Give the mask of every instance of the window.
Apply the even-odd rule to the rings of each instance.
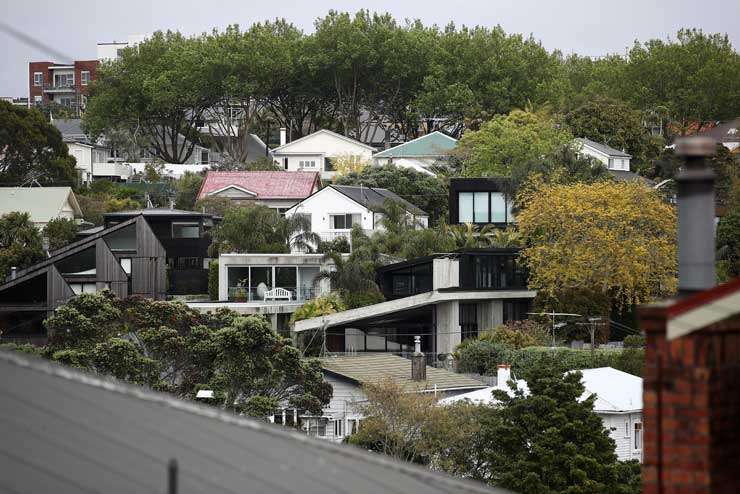
[[[120,258],[119,261],[122,268],[126,274],[130,274],[131,272],[132,263],[132,259],[130,258]]]
[[[327,171],[335,171],[335,170],[332,159],[330,158],[324,158],[324,170]]]
[[[176,257],[171,263],[172,267],[179,270],[192,269],[202,269],[202,259],[199,257]]]
[[[199,223],[172,223],[172,238],[199,238],[200,234]]]
[[[459,306],[459,323],[461,330],[461,339],[464,340],[478,337],[477,310],[477,305],[474,303],[461,303]]]
[[[92,283],[70,283],[69,285],[75,295],[86,293],[97,293],[98,290],[95,282]],[[108,288],[107,283],[104,288]]]
[[[35,95],[34,98],[34,104],[37,105],[41,105],[42,103],[42,96],[38,95]]]
[[[338,420],[334,421],[334,436],[337,437],[341,437],[343,434],[343,424],[342,420]]]
[[[488,192],[474,192],[474,223],[489,223],[489,196]]]
[[[81,71],[80,80],[81,85],[85,86],[89,84],[90,80],[90,72],[88,71]]]
[[[459,223],[473,223],[473,192],[461,192],[458,197],[459,205]]]
[[[68,74],[55,74],[54,79],[54,86],[58,88],[70,87],[74,86],[74,76],[73,72]]]
[[[498,192],[492,192],[490,197],[491,203],[491,223],[506,223],[507,219],[507,208],[506,199],[504,193]]]
[[[342,230],[347,229],[351,229],[353,225],[357,225],[361,224],[361,214],[340,214],[338,215],[330,215],[330,224],[332,229]]]
[[[317,163],[313,160],[300,160],[299,163],[299,168],[315,168]]]
[[[35,86],[39,87],[43,85],[43,73],[41,72],[34,72],[34,86]]]
[[[204,149],[202,150],[201,151],[201,164],[208,164],[209,162],[209,151],[205,149]]]
[[[61,97],[58,103],[62,106],[70,108],[74,106],[74,98],[70,97]]]
[[[642,448],[642,424],[638,422],[634,424],[634,449],[637,450],[641,450]]]

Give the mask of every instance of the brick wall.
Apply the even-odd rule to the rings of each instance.
[[[32,106],[34,102],[34,96],[43,96],[43,84],[51,84],[51,75],[48,67],[54,63],[46,61],[44,62],[29,62],[29,101]],[[34,86],[34,72],[42,72],[43,76],[43,81],[42,86]]]
[[[96,60],[89,60],[87,61],[77,61],[74,63],[75,71],[75,86],[81,94],[87,94],[88,92],[89,85],[85,86],[81,85],[82,78],[81,77],[81,71],[90,71],[90,83],[95,80],[96,76],[96,72],[99,62]]]
[[[665,338],[666,320],[669,304],[643,307],[640,312],[640,326],[646,333],[646,363],[643,375],[644,379],[644,443],[643,494],[688,494],[711,493],[719,494],[740,492],[740,317],[733,318],[670,341]]]

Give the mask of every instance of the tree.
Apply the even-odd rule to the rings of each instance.
[[[72,185],[76,184],[75,159],[71,157],[59,131],[45,119],[42,113],[35,109],[28,109],[17,106],[5,101],[0,101],[0,163],[0,184],[17,185],[34,180],[43,185]]]
[[[573,135],[577,137],[583,137],[627,152],[633,156],[633,164],[645,163],[656,157],[650,153],[654,150],[648,145],[651,137],[643,122],[642,114],[623,101],[609,98],[600,98],[585,103],[566,114],[565,121]]]
[[[324,255],[327,259],[332,261],[333,267],[331,271],[321,271],[316,278],[316,282],[323,279],[329,280],[332,289],[338,292],[341,298],[350,309],[381,302],[385,299],[375,283],[375,269],[379,265],[375,252],[371,253],[366,249],[356,249],[347,257],[337,252],[330,252]],[[353,235],[353,246],[358,235]],[[369,248],[374,250],[374,245]]]
[[[197,38],[187,38],[176,32],[163,33],[159,31],[135,47],[123,49],[120,57],[116,61],[102,65],[97,72],[97,79],[91,87],[83,125],[90,135],[97,136],[111,128],[124,128],[135,134],[140,130],[146,137],[153,154],[166,163],[183,163],[192,155],[199,140],[199,135],[196,124],[202,117],[204,110],[215,103],[207,98],[210,81],[204,76],[204,55],[201,41]]]
[[[676,248],[676,212],[672,206],[663,202],[656,192],[639,183],[596,182],[592,184],[545,185],[527,193],[528,197],[519,200],[527,206],[517,217],[519,229],[527,245],[522,254],[530,271],[529,286],[546,296],[554,296],[569,290],[586,290],[606,296],[620,308],[674,293],[676,286],[677,257]]]
[[[106,291],[100,294],[82,294],[59,308],[45,323],[51,336],[49,345],[43,349],[43,354],[51,359],[138,384],[142,384],[183,397],[193,398],[198,389],[213,389],[217,398],[216,404],[223,408],[241,411],[262,418],[285,403],[311,413],[319,413],[331,397],[332,387],[324,382],[319,361],[301,360],[300,353],[288,340],[277,335],[262,316],[242,316],[227,310],[220,310],[213,314],[202,314],[178,302],[155,301],[136,297],[121,300]]]
[[[49,250],[52,251],[59,249],[74,241],[75,241],[78,228],[77,223],[73,220],[62,218],[52,218],[45,226],[42,233],[43,237],[47,237],[49,241]]]
[[[736,179],[728,203],[726,214],[720,218],[717,230],[717,244],[719,256],[718,271],[720,280],[724,281],[730,278],[740,276],[740,179]]]
[[[364,167],[360,172],[351,172],[338,178],[335,184],[342,185],[350,185],[380,188],[387,188],[429,214],[431,218],[435,222],[446,216],[449,198],[448,185],[442,179],[408,168],[399,167],[393,164]]]
[[[44,258],[41,236],[38,230],[31,221],[29,213],[11,212],[0,217],[0,279],[4,280],[9,273],[11,267],[23,269],[32,265]]]
[[[192,210],[194,209],[197,196],[204,179],[203,176],[190,172],[186,172],[180,178],[176,180],[174,185],[176,193],[175,198],[175,206],[177,209],[188,210]]]
[[[544,365],[533,369],[525,377],[530,392],[526,395],[521,389],[508,393],[497,389],[493,394],[501,406],[482,417],[481,433],[488,447],[484,458],[490,475],[489,480],[491,484],[525,494],[587,493],[600,492],[639,492],[639,478],[632,462],[621,464],[614,453],[615,445],[599,416],[592,409],[597,396],[593,395],[581,400],[584,391],[581,372],[572,372],[562,375],[552,366]]]
[[[456,153],[463,160],[463,175],[468,176],[507,176],[530,160],[535,160],[554,151],[563,145],[571,141],[572,137],[568,131],[556,127],[554,122],[544,115],[515,109],[509,115],[499,115],[482,125],[479,131],[466,133],[459,142]]]

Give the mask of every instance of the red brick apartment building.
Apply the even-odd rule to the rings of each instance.
[[[75,61],[70,64],[62,64],[46,61],[29,63],[29,105],[39,105],[49,102],[53,102],[71,108],[77,113],[85,106],[88,87],[95,78],[99,60],[89,60],[85,61]]]

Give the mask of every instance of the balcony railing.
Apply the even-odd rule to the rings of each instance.
[[[284,302],[301,302],[313,299],[321,295],[321,289],[306,287],[280,287],[286,289],[290,294],[290,299],[280,298],[273,299],[269,298],[265,300],[264,296],[259,296],[257,288],[237,287],[228,287],[228,300],[235,302],[273,302],[277,303]]]
[[[73,91],[76,89],[74,83],[54,84],[49,84],[47,83],[42,86],[43,90],[69,90]]]

